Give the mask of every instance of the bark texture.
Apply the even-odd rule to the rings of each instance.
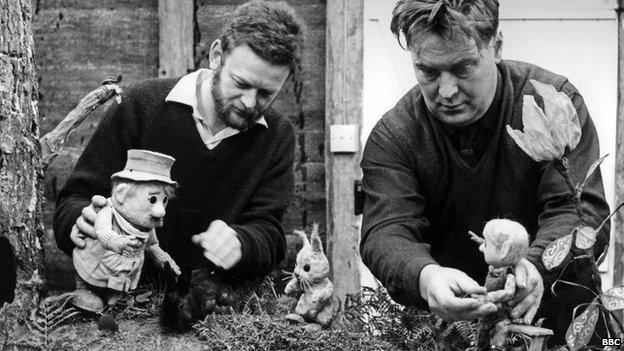
[[[17,283],[14,302],[0,306],[0,349],[7,350],[17,349],[23,341],[22,335],[29,315],[36,310],[39,300],[39,292],[43,285],[41,270],[42,255],[40,242],[43,232],[41,217],[41,187],[40,154],[38,140],[39,131],[37,101],[37,84],[33,53],[33,38],[31,22],[31,0],[0,0],[0,72],[0,236],[7,238],[11,245],[17,259]]]

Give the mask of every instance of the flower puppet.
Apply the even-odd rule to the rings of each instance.
[[[561,159],[566,151],[574,149],[580,141],[581,131],[578,116],[570,98],[566,94],[556,91],[553,85],[541,83],[535,80],[530,80],[536,91],[542,97],[544,105],[544,111],[537,105],[532,95],[524,95],[522,120],[524,128],[524,132],[512,129],[510,125],[506,125],[507,131],[522,150],[537,162]]]

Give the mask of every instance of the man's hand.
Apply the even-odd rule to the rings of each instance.
[[[80,248],[84,248],[86,243],[84,239],[87,237],[98,239],[94,229],[94,224],[97,217],[97,213],[107,204],[107,199],[100,195],[96,195],[92,197],[90,205],[83,208],[81,216],[76,220],[76,224],[72,228],[70,238],[76,247]]]
[[[419,282],[420,294],[428,303],[431,310],[438,316],[446,321],[469,320],[475,319],[497,311],[496,306],[490,302],[484,303],[472,297],[457,297],[469,294],[485,294],[487,290],[465,274],[458,270],[431,264],[424,267],[420,273]]]
[[[192,237],[192,242],[201,246],[204,251],[204,256],[216,265],[221,267],[226,270],[232,267],[239,262],[242,256],[241,244],[235,231],[222,220],[216,220],[211,223],[206,231]]]
[[[513,309],[511,314],[514,319],[522,317],[524,323],[530,325],[540,305],[544,290],[543,280],[541,275],[535,266],[531,262],[523,258],[515,265],[516,284],[518,288],[515,299],[516,305]]]

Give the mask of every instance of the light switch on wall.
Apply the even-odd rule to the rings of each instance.
[[[342,125],[330,125],[330,152],[335,153],[356,153],[359,149],[358,126],[351,124],[346,124]]]

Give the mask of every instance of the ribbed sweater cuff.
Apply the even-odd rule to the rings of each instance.
[[[420,257],[412,260],[408,263],[404,273],[404,282],[407,292],[410,296],[407,297],[410,303],[411,304],[419,308],[427,310],[429,309],[428,303],[420,294],[420,285],[419,283],[421,270],[426,266],[432,264],[439,265],[432,257]]]

